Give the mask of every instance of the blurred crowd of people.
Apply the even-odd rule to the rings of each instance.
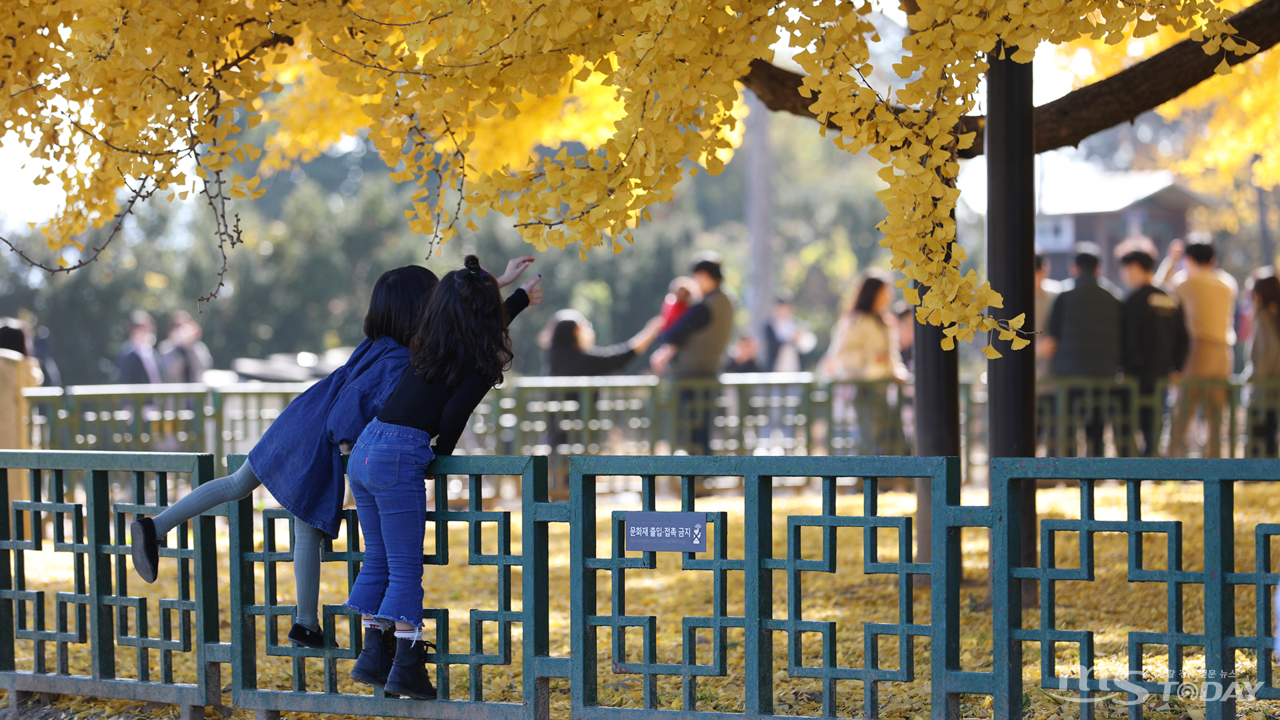
[[[212,368],[212,358],[208,349],[201,339],[202,329],[186,311],[178,311],[173,314],[167,338],[156,345],[156,323],[149,313],[139,310],[130,314],[128,338],[116,361],[116,382],[123,384],[177,383],[200,383],[205,371]]]
[[[1189,430],[1198,413],[1206,426],[1203,455],[1221,457],[1224,415],[1229,405],[1227,380],[1234,372],[1236,343],[1247,343],[1245,378],[1252,382],[1280,379],[1280,284],[1271,265],[1255,271],[1246,282],[1246,298],[1240,298],[1236,280],[1217,266],[1217,251],[1209,239],[1173,240],[1162,260],[1152,240],[1137,236],[1118,244],[1115,251],[1127,293],[1100,275],[1101,251],[1092,243],[1077,244],[1070,279],[1061,283],[1048,279],[1049,265],[1041,256],[1036,261],[1037,377],[1041,380],[1056,378],[1069,387],[1072,379],[1114,380],[1118,376],[1134,381],[1137,394],[1122,389],[1105,392],[1097,386],[1070,388],[1066,394],[1066,415],[1076,427],[1083,427],[1089,455],[1105,455],[1104,431],[1110,413],[1114,434],[1133,434],[1136,453],[1150,457],[1159,453],[1166,409],[1171,413],[1169,456],[1186,456]],[[1270,456],[1277,450],[1277,418],[1275,408],[1260,408],[1250,417],[1250,432]],[[1180,381],[1173,404],[1165,395],[1168,382]],[[1138,408],[1136,429],[1126,425],[1134,402]],[[1062,402],[1061,393],[1043,401]]]
[[[575,309],[556,312],[541,337],[547,351],[544,373],[550,376],[588,376],[623,372],[651,346],[657,346],[648,360],[651,372],[678,380],[714,379],[721,373],[797,372],[803,369],[802,357],[816,350],[817,336],[796,315],[795,299],[787,295],[777,297],[760,339],[749,333],[735,334],[735,307],[721,287],[723,279],[719,258],[710,254],[697,257],[689,275],[673,279],[658,314],[628,341],[605,347],[595,347],[591,322]],[[841,315],[832,330],[830,346],[818,362],[817,372],[830,380],[906,383],[910,371],[902,350],[910,351],[912,310],[904,304],[893,309],[893,285],[887,273],[873,269],[863,275],[852,303]],[[864,420],[861,446],[868,454],[902,447],[901,394],[886,385],[840,391],[840,421],[851,426],[856,418]],[[688,445],[696,451],[706,451],[715,405],[714,390],[681,389],[682,422],[692,428]],[[550,445],[559,444],[553,431]]]
[[[212,359],[208,348],[201,340],[201,328],[188,312],[180,311],[173,314],[168,336],[157,345],[155,320],[146,311],[136,311],[129,316],[128,333],[111,374],[116,383],[126,384],[179,383],[200,383],[206,370],[212,369]],[[30,443],[29,431],[22,422],[12,420],[29,417],[30,405],[23,393],[25,389],[35,387],[61,387],[62,379],[51,350],[51,339],[48,329],[31,320],[18,318],[0,318],[0,449],[25,449]]]
[[[1186,454],[1188,429],[1199,414],[1208,428],[1204,455],[1220,456],[1223,420],[1237,343],[1248,343],[1246,376],[1250,381],[1280,380],[1280,281],[1270,266],[1251,274],[1241,300],[1235,279],[1217,267],[1217,252],[1209,240],[1173,241],[1162,259],[1153,241],[1139,236],[1118,244],[1116,254],[1126,291],[1100,275],[1101,251],[1092,242],[1077,245],[1068,281],[1051,280],[1049,261],[1037,255],[1035,284],[1036,374],[1044,389],[1083,380],[1132,379],[1135,391],[1100,390],[1089,383],[1039,399],[1067,406],[1050,408],[1050,416],[1063,414],[1084,431],[1088,454],[1104,455],[1105,424],[1134,437],[1134,451],[1145,456],[1159,453],[1166,411],[1171,418],[1170,455]],[[627,372],[649,349],[648,370],[677,380],[712,379],[721,373],[796,372],[805,368],[802,359],[815,351],[819,339],[797,315],[794,298],[780,295],[758,334],[736,332],[735,305],[722,288],[723,274],[718,255],[698,255],[686,276],[675,277],[655,315],[629,340],[597,348],[592,323],[580,312],[567,308],[554,314],[539,338],[546,352],[542,373],[551,376],[596,376]],[[841,383],[833,399],[833,424],[857,428],[857,449],[864,454],[888,454],[902,449],[912,360],[914,308],[894,298],[892,278],[873,268],[861,274],[852,303],[839,314],[815,369],[820,378]],[[127,338],[115,362],[112,379],[123,384],[198,383],[213,364],[199,324],[185,311],[172,314],[166,338],[157,342],[157,323],[147,311],[130,314]],[[20,388],[60,384],[46,329],[15,319],[0,319],[0,387],[20,389],[0,394],[0,416],[25,416]],[[693,429],[692,446],[706,447],[716,400],[705,391],[685,389],[680,399]],[[1280,450],[1280,402],[1272,402],[1250,415],[1250,431],[1269,456]],[[8,422],[0,431],[0,447],[22,447],[20,428]],[[1168,382],[1183,380],[1173,404],[1163,396]],[[1136,427],[1117,426],[1116,416],[1133,417]],[[1280,401],[1279,389],[1270,389],[1260,399]]]

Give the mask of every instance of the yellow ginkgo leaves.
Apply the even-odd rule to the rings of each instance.
[[[264,117],[274,123],[261,171],[268,172],[314,155],[345,135],[364,131],[399,181],[416,185],[408,215],[413,230],[448,242],[468,214],[495,210],[509,217],[533,246],[622,249],[648,206],[672,199],[677,182],[701,167],[716,174],[740,139],[744,109],[737,82],[784,37],[807,76],[801,91],[822,123],[814,131],[838,126],[837,145],[883,161],[884,241],[922,321],[948,327],[947,343],[1000,329],[986,308],[1000,306],[1000,295],[958,270],[965,254],[955,243],[956,151],[973,143],[973,133],[957,135],[958,120],[972,109],[987,55],[1001,38],[1016,60],[1026,60],[1041,41],[1066,42],[1084,36],[1121,39],[1134,22],[1142,33],[1195,26],[1207,45],[1240,54],[1223,10],[1212,0],[1149,0],[1119,4],[1101,0],[922,0],[912,15],[897,87],[888,95],[869,85],[871,43],[878,40],[870,0],[780,0],[768,3],[727,0],[490,0],[482,4],[461,0],[322,2],[318,0],[136,3],[119,0],[30,0],[9,9],[0,27],[15,42],[0,44],[0,121],[49,164],[43,180],[61,184],[67,208],[44,229],[54,251],[66,256],[84,229],[113,220],[119,191],[171,193],[186,187],[193,173],[219,216],[219,242],[236,241],[225,202],[261,193],[254,178],[226,177],[233,164],[254,160],[263,151],[239,135]],[[928,289],[921,295],[905,285],[909,279]]]

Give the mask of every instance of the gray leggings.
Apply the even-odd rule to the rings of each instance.
[[[261,485],[247,461],[232,475],[199,486],[153,518],[157,537],[162,537],[178,525],[219,505],[247,497]],[[321,541],[324,536],[322,531],[295,519],[293,545],[295,583],[297,599],[297,622],[313,630],[319,630],[318,605]]]

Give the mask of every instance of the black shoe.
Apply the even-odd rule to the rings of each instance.
[[[130,525],[131,552],[134,568],[138,575],[147,583],[153,583],[157,580],[158,564],[158,542],[153,519],[149,517],[141,516]]]
[[[380,688],[385,687],[395,654],[395,646],[393,631],[384,631],[379,628],[371,628],[365,627],[363,647],[350,675],[353,680]]]
[[[322,649],[326,646],[323,631],[312,630],[300,624],[295,623],[288,634],[288,640],[294,644],[299,646],[316,649]]]
[[[389,693],[395,693],[423,700],[436,700],[437,694],[424,665],[424,660],[427,644],[422,641],[396,637],[396,651],[393,663],[385,685],[385,690]]]

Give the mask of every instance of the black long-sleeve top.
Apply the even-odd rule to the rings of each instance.
[[[636,356],[636,352],[625,343],[621,343],[601,348],[594,347],[587,349],[574,348],[553,349],[549,357],[548,368],[550,376],[580,376],[607,375],[624,369]]]
[[[458,386],[452,388],[442,382],[430,382],[417,375],[412,364],[407,367],[398,384],[377,418],[381,422],[415,428],[425,432],[434,438],[434,451],[437,456],[452,454],[472,412],[493,386],[473,368],[464,377]],[[505,301],[509,321],[529,305],[529,297],[522,288]]]

